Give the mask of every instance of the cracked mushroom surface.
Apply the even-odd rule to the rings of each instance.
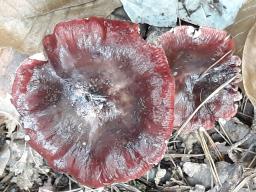
[[[181,127],[199,106],[203,102],[208,99],[205,103],[195,114],[192,118],[185,126],[185,131],[189,132],[197,129],[201,127],[208,129],[213,128],[216,121],[221,118],[228,120],[236,114],[237,110],[237,106],[236,101],[241,99],[237,84],[240,80],[240,69],[239,67],[241,62],[239,57],[233,55],[234,46],[234,42],[225,31],[204,27],[197,29],[191,26],[178,26],[160,36],[158,39],[156,44],[164,49],[173,75],[175,79],[175,113],[174,128],[178,128]],[[218,88],[230,80],[231,79],[235,79],[234,80],[218,92],[214,93]]]
[[[69,174],[81,183],[87,186],[96,188],[118,182],[123,182],[140,177],[163,157],[167,146],[167,142],[172,132],[173,120],[174,92],[174,80],[171,75],[169,66],[163,50],[148,44],[139,36],[137,25],[128,22],[109,20],[101,18],[94,17],[87,19],[79,19],[60,23],[56,25],[54,32],[43,39],[43,43],[48,62],[29,58],[24,61],[17,70],[12,92],[12,101],[21,115],[24,128],[30,139],[29,144],[45,158],[50,166],[55,170]]]

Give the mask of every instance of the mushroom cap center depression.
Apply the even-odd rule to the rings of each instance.
[[[108,145],[116,139],[114,135],[118,134],[126,141],[132,141],[132,138],[136,138],[140,131],[140,117],[146,109],[144,101],[143,95],[148,92],[146,85],[142,86],[143,82],[135,82],[136,78],[131,74],[124,73],[121,68],[107,62],[103,64],[98,62],[94,63],[86,64],[87,70],[82,73],[76,73],[68,78],[60,78],[49,64],[40,68],[34,70],[30,84],[28,86],[30,91],[40,85],[46,93],[43,100],[45,104],[62,109],[61,113],[66,113],[66,119],[56,119],[56,121],[63,121],[64,126],[60,127],[64,135],[72,133],[76,134],[80,134],[79,141],[81,145],[86,145],[92,150],[98,146],[99,141],[101,146]]]
[[[54,32],[44,38],[43,43],[49,61],[40,61],[33,59],[26,59],[17,70],[12,92],[13,102],[22,117],[25,132],[30,136],[29,144],[40,153],[54,170],[70,174],[80,182],[91,187],[98,187],[117,182],[124,182],[141,176],[162,158],[167,146],[167,141],[171,135],[173,123],[174,83],[164,50],[146,43],[140,36],[138,32],[138,25],[127,22],[109,20],[101,18],[90,18],[88,19],[79,19],[60,23],[54,28]]]

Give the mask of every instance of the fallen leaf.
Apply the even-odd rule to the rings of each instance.
[[[0,12],[0,46],[13,47],[25,53],[29,53],[29,54],[37,52],[41,47],[41,41],[42,37],[51,32],[53,26],[61,21],[70,19],[75,18],[85,18],[91,16],[106,16],[110,14],[114,9],[121,6],[120,0],[61,0],[63,1],[55,0],[5,0],[1,1]]]
[[[4,98],[8,95],[6,94],[11,94],[11,86],[13,81],[15,77],[15,72],[20,63],[27,57],[27,55],[20,53],[11,48],[7,48],[1,47],[0,50],[0,98]],[[0,107],[1,109],[1,105],[0,103]]]
[[[7,137],[11,137],[10,136],[15,129],[18,124],[19,124],[18,119],[19,121],[19,115],[14,106],[12,105],[11,100],[11,87],[15,76],[15,72],[21,61],[23,61],[26,56],[26,55],[20,53],[11,48],[0,48],[0,125],[5,124],[6,127],[8,132],[7,133]]]
[[[242,56],[244,44],[249,31],[252,27],[253,25],[256,21],[256,1],[254,0],[247,0],[238,13],[234,23],[225,29],[231,34],[231,35],[234,39],[236,43],[236,54],[239,54],[237,55]]]
[[[242,60],[242,69],[243,83],[245,90],[246,93],[248,97],[254,106],[256,106],[256,59],[255,61],[256,55],[256,23],[250,31],[247,37],[244,48]]]

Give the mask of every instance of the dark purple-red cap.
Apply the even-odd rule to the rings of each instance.
[[[118,182],[125,182],[140,177],[163,157],[167,147],[167,142],[172,132],[173,122],[174,94],[174,81],[163,49],[147,44],[140,36],[138,32],[138,25],[122,21],[107,20],[102,18],[93,17],[88,19],[78,19],[57,24],[53,33],[44,38],[43,45],[49,61],[41,61],[33,59],[26,59],[17,70],[12,92],[13,103],[21,115],[24,128],[30,139],[29,144],[45,158],[48,163],[54,170],[69,174],[81,183],[91,187],[99,187]]]
[[[237,106],[236,101],[240,100],[241,97],[239,92],[237,83],[240,79],[240,71],[239,66],[241,62],[239,57],[233,55],[234,46],[234,42],[225,31],[204,27],[197,29],[191,26],[178,26],[165,33],[159,37],[156,44],[164,49],[173,75],[175,79],[176,94],[175,97],[175,113],[174,128],[178,128],[184,125],[184,131],[192,131],[202,127],[206,129],[213,128],[216,121],[221,118],[228,120],[236,114],[237,110]]]

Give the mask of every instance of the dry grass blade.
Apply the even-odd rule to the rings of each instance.
[[[241,190],[248,182],[249,181],[254,178],[256,177],[256,173],[254,173],[244,178],[232,191],[233,192],[237,192],[241,191]]]
[[[194,157],[201,157],[205,155],[206,154],[165,154],[164,158],[165,157],[170,158],[181,158],[185,157],[189,158]]]
[[[130,185],[123,183],[118,183],[120,184],[115,184],[115,186],[121,189],[124,189],[125,191],[136,192],[141,192],[141,191],[134,187]]]
[[[83,191],[83,188],[78,188],[74,189],[66,191],[59,191],[62,192],[76,192]]]
[[[111,185],[111,192],[116,191],[116,192],[120,192],[120,191],[115,185]]]
[[[219,160],[223,160],[222,154],[221,154],[219,150],[216,146],[216,145],[210,136],[207,132],[206,130],[201,128],[201,132],[206,136],[209,142],[211,147],[214,149],[217,156]]]
[[[235,76],[233,77],[224,83],[220,86],[204,100],[195,110],[187,119],[176,133],[174,137],[173,136],[173,140],[176,140],[177,138],[180,134],[185,128],[186,126],[194,116],[201,108],[203,106],[212,98],[220,91],[228,85],[238,77],[239,76]]]
[[[252,133],[250,133],[248,134],[241,140],[235,143],[231,146],[231,150],[233,150],[237,148],[239,148],[237,147],[241,145],[248,140],[252,135]]]
[[[220,62],[227,56],[232,53],[233,50],[231,50],[226,53],[219,59],[207,68],[200,76],[201,77],[203,77],[210,69],[214,67],[218,64],[220,63],[218,62]]]
[[[252,168],[253,165],[256,160],[256,155],[252,160],[248,166],[248,168]]]
[[[221,129],[225,135],[225,136],[226,137],[222,136],[225,141],[230,145],[232,145],[232,142],[224,128],[224,127],[220,121],[218,121],[219,124]],[[220,131],[219,134],[221,135]],[[216,130],[217,132],[217,129]]]
[[[225,141],[227,143],[230,145],[231,145],[231,144],[227,138],[226,139],[226,135],[225,137],[215,126],[214,129]]]
[[[175,186],[169,187],[165,187],[163,190],[163,192],[167,192],[182,191],[188,191],[193,187],[189,186],[185,186],[177,185]]]
[[[210,165],[210,169],[216,184],[218,184],[220,186],[222,185],[216,168],[213,158],[212,158],[206,141],[204,135],[204,130],[205,132],[204,128],[201,127],[197,132],[197,136],[199,141],[200,141],[202,148],[208,161]]]

